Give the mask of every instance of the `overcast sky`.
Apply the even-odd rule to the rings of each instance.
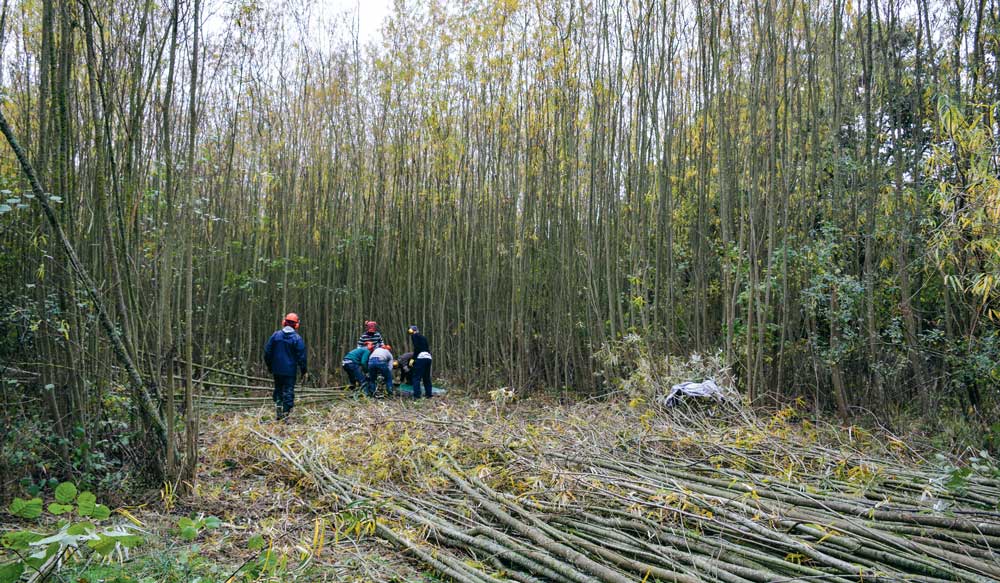
[[[316,6],[321,10],[327,11],[331,14],[356,11],[358,15],[361,41],[374,40],[378,38],[380,28],[383,20],[389,12],[392,0],[317,0]]]

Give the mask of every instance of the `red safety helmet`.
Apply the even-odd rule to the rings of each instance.
[[[367,333],[375,333],[377,330],[377,322],[373,321],[366,321],[365,325]]]
[[[283,325],[290,326],[297,329],[299,326],[300,321],[299,316],[295,313],[288,313],[284,318]]]

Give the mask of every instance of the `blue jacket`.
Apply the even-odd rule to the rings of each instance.
[[[366,369],[367,369],[368,362],[371,352],[367,348],[361,347],[350,351],[344,356],[344,360],[348,360],[357,364]]]
[[[264,348],[264,358],[272,374],[278,376],[295,376],[297,367],[301,369],[303,376],[307,370],[307,351],[303,340],[292,327],[287,326],[271,335]]]

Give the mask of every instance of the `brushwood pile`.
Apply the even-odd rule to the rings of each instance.
[[[456,582],[553,581],[558,583],[840,581],[1000,581],[1000,531],[998,466],[986,453],[960,466],[893,434],[815,424],[792,408],[763,413],[728,407],[666,409],[640,400],[562,405],[542,399],[462,400],[416,407],[396,402],[359,402],[305,412],[286,425],[268,424],[255,410],[226,416],[212,435],[208,455],[229,479],[259,479],[291,496],[301,521],[322,516],[332,548],[351,549],[346,578],[390,580],[407,577],[400,569],[432,572]],[[376,560],[393,552],[401,561]]]

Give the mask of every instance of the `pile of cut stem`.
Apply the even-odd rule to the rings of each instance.
[[[193,364],[202,374],[195,382],[198,387],[196,398],[200,406],[216,409],[238,409],[255,408],[272,404],[273,379],[236,372],[200,364]],[[350,385],[336,385],[338,386],[316,387],[298,386],[295,391],[297,405],[306,405],[337,401],[358,396],[358,391],[351,389]],[[183,360],[177,360],[178,364],[188,364]]]
[[[774,581],[1000,581],[1000,520],[996,511],[1000,485],[991,477],[974,474],[951,491],[943,486],[948,475],[888,436],[819,434],[778,416],[760,420],[744,413],[724,422],[696,415],[683,418],[660,410],[634,411],[625,406],[521,407],[505,415],[486,404],[413,408],[397,403],[371,403],[338,408],[279,429],[257,426],[233,437],[255,444],[244,449],[247,465],[270,468],[278,476],[322,495],[320,500],[334,507],[367,504],[379,515],[373,535],[403,550],[436,572],[458,582],[549,581],[564,583],[677,581],[769,582]],[[379,460],[390,468],[379,474],[366,460]]]

